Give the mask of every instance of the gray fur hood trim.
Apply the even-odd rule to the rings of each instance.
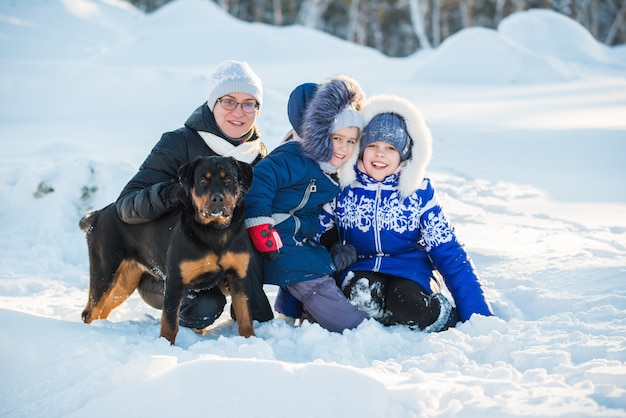
[[[376,115],[384,113],[395,113],[404,118],[408,133],[412,140],[411,158],[401,164],[402,166],[399,183],[399,191],[403,197],[409,196],[419,188],[425,176],[425,172],[432,156],[432,136],[419,109],[409,101],[401,97],[389,95],[377,95],[368,100],[363,106],[361,112],[366,126]],[[341,187],[344,188],[352,183],[356,178],[355,165],[360,152],[354,152],[350,160],[342,165],[339,178]]]
[[[340,75],[334,77],[320,86],[306,108],[302,125],[302,145],[303,155],[317,162],[328,162],[332,159],[333,146],[331,137],[333,126],[333,121],[339,112],[349,105],[359,111],[365,99],[365,95],[357,81],[346,75]]]

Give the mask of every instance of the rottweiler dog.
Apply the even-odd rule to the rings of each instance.
[[[179,169],[179,180],[187,193],[187,202],[182,208],[155,220],[141,224],[126,224],[119,218],[114,204],[85,215],[79,223],[87,238],[90,266],[90,278],[88,300],[81,317],[85,323],[107,318],[111,311],[122,303],[135,291],[143,274],[150,274],[165,281],[165,289],[160,336],[166,338],[173,346],[177,334],[180,305],[185,292],[190,288],[203,289],[218,286],[225,295],[230,294],[240,336],[248,337],[254,335],[249,303],[248,271],[253,248],[244,225],[244,198],[251,185],[253,176],[252,166],[229,157],[211,156],[196,158]]]

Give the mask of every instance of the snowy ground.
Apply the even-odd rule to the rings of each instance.
[[[221,417],[549,417],[626,417],[626,49],[601,47],[576,23],[550,12],[533,11],[508,17],[496,31],[474,28],[457,34],[435,50],[396,60],[301,27],[273,27],[236,21],[205,0],[177,0],[149,17],[116,0],[0,0],[0,341],[0,417],[210,416]],[[434,157],[430,171],[447,210],[478,269],[497,317],[476,317],[452,330],[437,334],[422,334],[399,327],[385,328],[371,321],[340,336],[309,324],[293,329],[280,320],[255,325],[256,338],[243,339],[226,315],[204,337],[183,328],[174,347],[159,337],[159,314],[134,295],[106,320],[84,325],[79,318],[88,294],[88,262],[84,236],[76,224],[85,211],[113,201],[163,132],[177,127],[207,97],[207,74],[224,59],[247,60],[264,81],[265,99],[259,123],[266,143],[273,148],[287,131],[286,102],[290,90],[303,81],[320,81],[339,72],[355,76],[368,95],[393,92],[413,100],[424,112],[435,136]],[[277,289],[266,285],[267,294],[273,301]]]

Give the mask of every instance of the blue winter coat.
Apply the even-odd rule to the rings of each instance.
[[[330,255],[326,248],[313,240],[319,231],[319,216],[323,205],[333,199],[339,191],[338,182],[323,172],[316,162],[302,155],[301,145],[300,141],[290,141],[277,147],[254,167],[254,180],[246,198],[246,226],[257,225],[267,223],[272,224],[279,234],[283,243],[277,259],[264,261],[266,283],[285,286],[331,274],[335,269]]]
[[[484,296],[471,260],[457,239],[453,228],[441,208],[434,188],[429,179],[425,178],[420,186],[404,199],[398,190],[399,174],[393,174],[380,183],[355,168],[356,180],[342,190],[337,199],[335,211],[328,205],[322,215],[323,229],[330,229],[336,221],[341,239],[355,246],[359,259],[346,271],[375,271],[412,280],[421,285],[427,292],[432,293],[430,284],[433,277],[433,269],[437,269],[441,274],[455,301],[461,321],[466,321],[473,313],[492,315]]]

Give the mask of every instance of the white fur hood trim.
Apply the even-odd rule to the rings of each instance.
[[[425,172],[432,156],[432,136],[419,109],[409,101],[401,97],[389,95],[378,95],[372,97],[362,106],[361,113],[366,126],[376,115],[386,113],[395,113],[404,118],[409,136],[412,138],[412,150],[410,159],[402,163],[399,184],[399,191],[403,197],[407,197],[417,190],[425,177]],[[340,172],[340,184],[343,189],[356,179],[355,164],[358,158],[359,153],[356,149],[351,158],[342,165]]]

